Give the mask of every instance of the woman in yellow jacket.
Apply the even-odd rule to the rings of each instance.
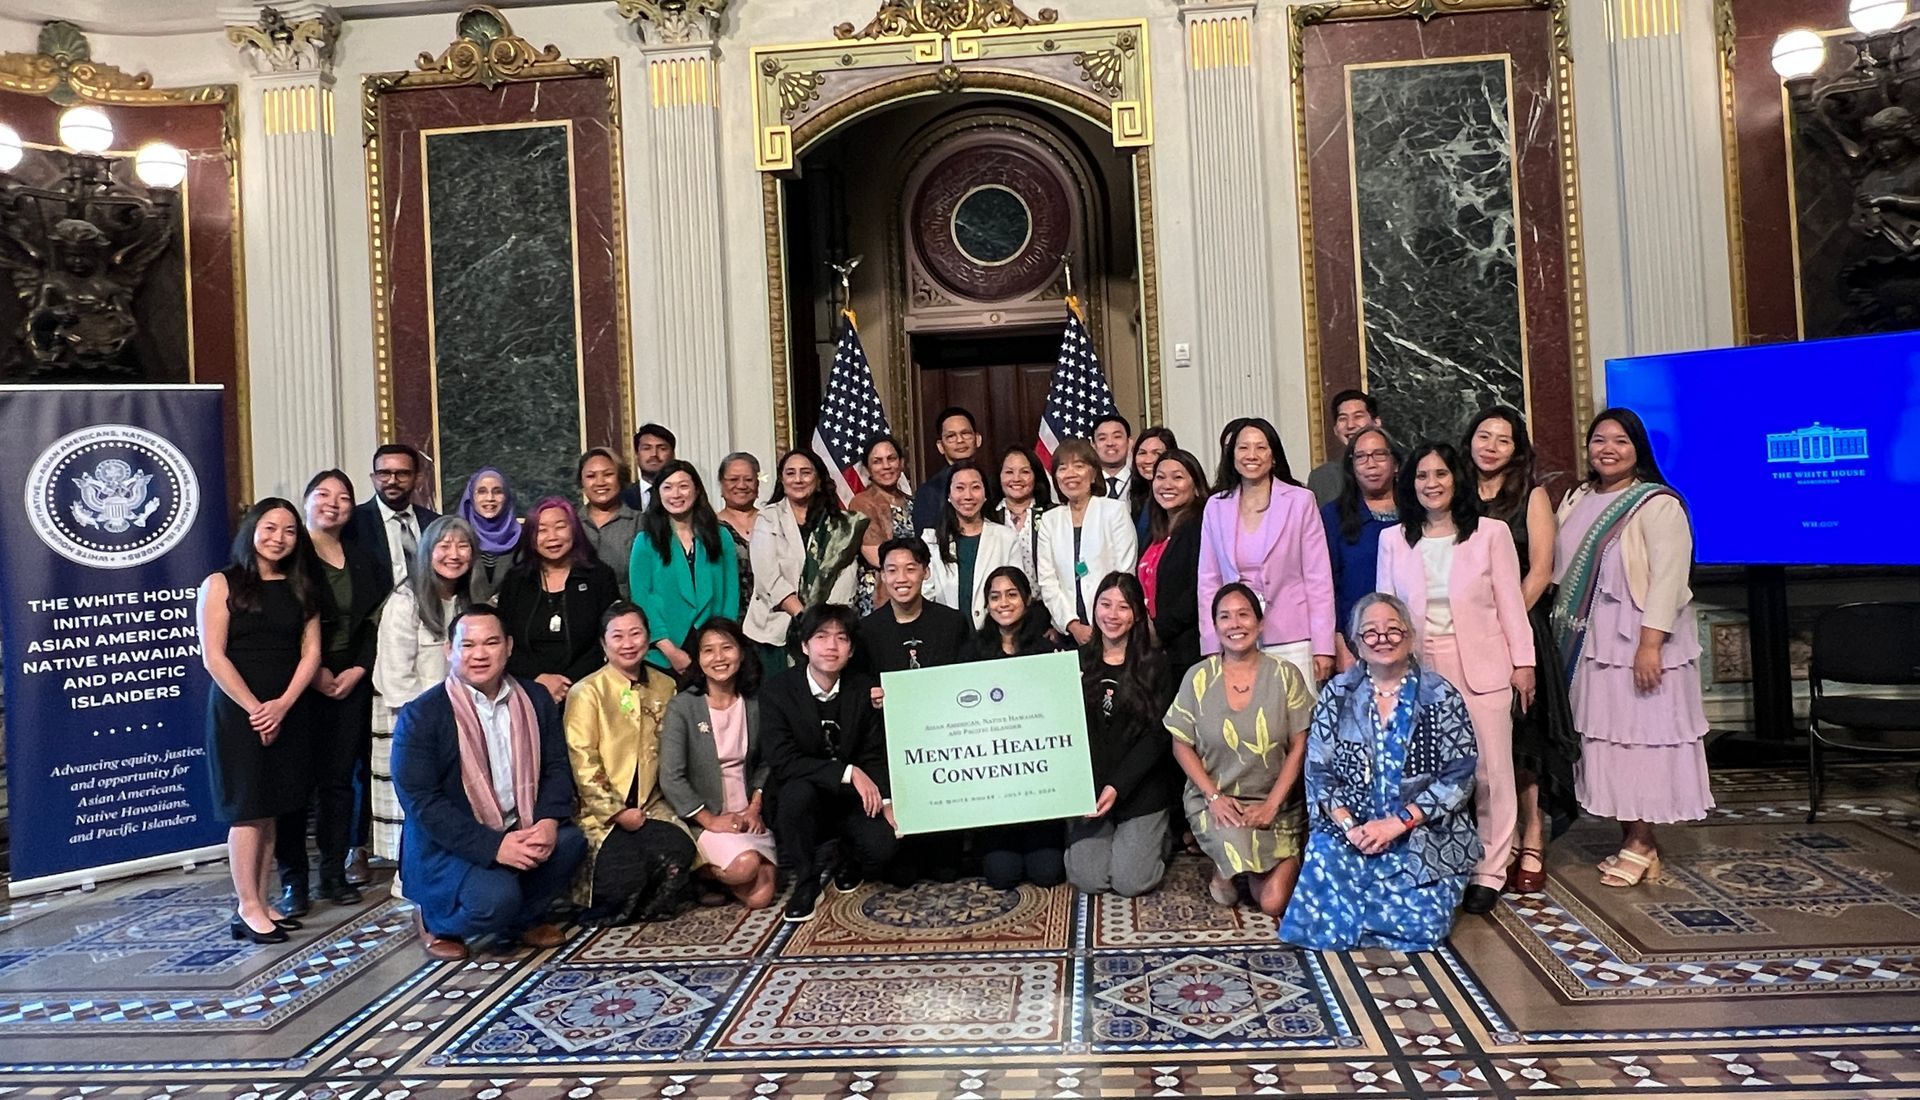
[[[573,685],[568,694],[564,726],[577,790],[577,822],[589,842],[590,854],[575,897],[588,907],[581,922],[592,925],[613,925],[670,918],[683,908],[695,859],[694,842],[658,786],[660,724],[675,688],[667,675],[645,664],[651,636],[645,614],[632,603],[618,602],[603,615],[601,639],[608,663]]]

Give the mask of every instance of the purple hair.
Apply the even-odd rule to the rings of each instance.
[[[572,535],[572,548],[569,558],[571,567],[577,569],[586,567],[598,560],[587,537],[584,527],[574,507],[566,498],[559,496],[549,496],[539,499],[529,510],[525,521],[527,536],[521,542],[516,564],[531,567],[539,562],[539,554],[536,548],[539,518],[545,510],[555,509],[563,513]]]

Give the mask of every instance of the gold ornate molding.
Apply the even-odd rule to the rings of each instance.
[[[1145,19],[1059,24],[1051,8],[1031,17],[1003,0],[888,0],[869,27],[857,33],[846,23],[834,41],[761,47],[751,50],[756,167],[763,171],[789,171],[815,120],[840,117],[842,105],[869,101],[875,88],[912,76],[927,75],[934,95],[986,89],[1000,77],[1031,78],[1094,97],[1105,110],[1089,116],[1108,126],[1115,148],[1145,147],[1152,144],[1151,76]]]
[[[416,60],[416,70],[370,73],[363,76],[361,114],[363,146],[371,148],[377,137],[381,96],[396,89],[477,85],[491,90],[503,83],[574,77],[594,77],[606,81],[610,89],[616,88],[617,76],[612,58],[571,59],[562,57],[556,45],[535,48],[528,40],[513,33],[511,26],[499,10],[487,5],[474,5],[464,10],[456,21],[456,38],[437,55],[423,51]],[[612,96],[615,126],[619,122],[617,94]]]
[[[329,72],[342,23],[341,17],[331,8],[323,8],[309,18],[290,23],[276,8],[263,8],[255,24],[229,26],[227,39],[259,73]]]
[[[716,37],[729,0],[634,0],[617,0],[617,10],[621,17],[634,24],[637,33],[642,39],[668,45],[686,45],[710,40]]]
[[[921,34],[949,35],[965,31],[1011,30],[1058,23],[1058,12],[1051,8],[1041,9],[1037,16],[1029,16],[1010,0],[885,0],[872,20],[857,32],[851,22],[838,24],[834,29],[836,39],[898,38]]]
[[[1751,342],[1745,257],[1742,191],[1740,184],[1737,106],[1734,70],[1736,55],[1737,30],[1732,0],[1714,0],[1714,17],[1723,155],[1723,176],[1734,339],[1741,345]]]
[[[87,37],[72,23],[56,20],[44,24],[37,39],[37,53],[0,53],[0,86],[16,91],[44,96],[63,106],[85,101],[104,102],[218,102],[219,96],[203,95],[195,99],[182,98],[189,94],[209,91],[198,88],[155,92],[149,73],[129,74],[117,67],[93,61]]]
[[[1551,14],[1554,57],[1554,102],[1559,143],[1559,167],[1567,276],[1570,363],[1575,439],[1583,432],[1593,404],[1587,300],[1579,200],[1570,18],[1566,0],[1326,0],[1290,9],[1289,50],[1293,99],[1293,119],[1306,355],[1309,393],[1316,401],[1324,386],[1320,344],[1308,143],[1305,124],[1304,33],[1311,26],[1327,23],[1414,17],[1424,23],[1436,17],[1494,11],[1541,10]],[[1325,443],[1323,420],[1317,415],[1308,418],[1312,452],[1321,455]]]

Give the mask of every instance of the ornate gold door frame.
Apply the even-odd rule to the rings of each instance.
[[[1116,148],[1132,149],[1145,338],[1144,364],[1148,414],[1156,423],[1163,418],[1159,358],[1160,325],[1150,151],[1153,133],[1146,24],[1142,19],[1060,24],[1051,8],[1031,17],[1006,0],[886,0],[870,23],[857,31],[850,22],[837,26],[834,40],[753,48],[751,52],[756,166],[761,172],[775,437],[780,448],[790,446],[793,438],[785,276],[786,246],[779,174],[793,171],[799,154],[849,122],[907,100],[950,94],[984,94],[1025,99],[1073,113],[1108,131]]]

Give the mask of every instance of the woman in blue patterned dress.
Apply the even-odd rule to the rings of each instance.
[[[1409,611],[1396,597],[1374,592],[1356,602],[1348,635],[1358,643],[1358,663],[1335,676],[1322,691],[1310,727],[1305,770],[1310,830],[1301,878],[1284,917],[1279,937],[1287,942],[1323,950],[1380,947],[1404,951],[1432,950],[1445,938],[1480,850],[1472,816],[1465,811],[1475,781],[1476,741],[1464,703],[1456,688],[1414,661]]]

